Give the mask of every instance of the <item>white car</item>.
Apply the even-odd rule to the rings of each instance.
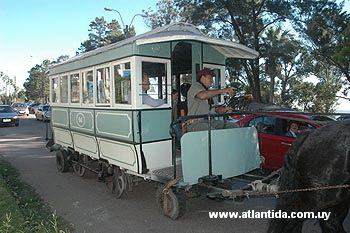
[[[35,115],[37,120],[42,120],[43,122],[46,121],[50,121],[51,116],[50,105],[44,104],[40,104],[42,105],[39,105],[35,113]]]
[[[29,116],[29,111],[28,106],[24,103],[19,102],[17,103],[13,103],[11,107],[19,114],[17,115],[25,115]]]

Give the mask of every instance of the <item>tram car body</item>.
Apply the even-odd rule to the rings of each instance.
[[[52,136],[54,147],[58,151],[57,159],[59,170],[63,171],[71,159],[74,170],[82,176],[84,168],[88,168],[88,161],[97,161],[99,177],[114,177],[112,189],[119,185],[126,187],[129,179],[129,187],[135,177],[156,181],[164,184],[176,178],[180,187],[188,187],[198,184],[200,178],[208,175],[209,170],[223,179],[243,174],[260,166],[260,159],[257,134],[255,127],[217,130],[211,132],[211,148],[208,147],[208,132],[204,131],[185,133],[181,139],[181,156],[175,148],[176,141],[169,132],[172,123],[178,115],[178,105],[173,100],[171,94],[173,89],[179,91],[183,83],[190,84],[196,82],[196,71],[205,68],[212,69],[215,73],[213,88],[222,88],[225,84],[225,59],[230,58],[254,59],[258,56],[257,52],[245,46],[224,40],[211,38],[205,35],[192,25],[185,23],[174,23],[151,31],[92,51],[81,54],[50,68],[50,96]],[[147,94],[163,104],[154,107],[143,103],[142,77],[145,73],[149,76],[150,86]],[[223,96],[216,98],[217,103],[223,103]],[[209,149],[212,163],[208,166]],[[118,174],[124,178],[115,178]],[[181,95],[179,101],[185,97]]]

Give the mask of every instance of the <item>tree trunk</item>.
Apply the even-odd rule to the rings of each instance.
[[[273,104],[274,102],[274,90],[275,82],[275,78],[272,74],[270,77],[270,92],[269,99],[269,103]]]
[[[286,104],[286,98],[285,100],[286,96],[285,98],[286,94],[286,90],[287,80],[286,82],[283,78],[281,81],[281,102],[284,104]]]
[[[259,59],[255,59],[253,60],[248,62],[251,72],[249,72],[247,71],[248,76],[246,77],[251,80],[248,81],[253,84],[251,85],[253,98],[255,102],[260,103],[262,102],[261,95],[260,85],[259,72]]]

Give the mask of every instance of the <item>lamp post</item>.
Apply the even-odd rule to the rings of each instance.
[[[114,11],[118,13],[120,17],[121,21],[123,25],[124,32],[125,34],[125,29],[126,29],[123,19],[119,11],[118,11],[114,9],[108,8],[104,8],[105,11]]]
[[[121,21],[123,25],[123,30],[125,35],[128,35],[129,33],[129,29],[131,28],[133,21],[136,16],[146,17],[146,15],[139,14],[135,14],[132,19],[129,25],[125,25],[122,17],[119,11],[118,11],[114,9],[108,8],[104,8],[105,11],[114,11],[118,13],[120,17]]]

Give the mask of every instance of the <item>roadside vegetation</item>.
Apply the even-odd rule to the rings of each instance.
[[[36,232],[41,233],[68,233],[72,232],[64,221],[58,217],[40,197],[31,186],[20,181],[18,171],[2,158],[0,158],[0,233],[32,233]]]

